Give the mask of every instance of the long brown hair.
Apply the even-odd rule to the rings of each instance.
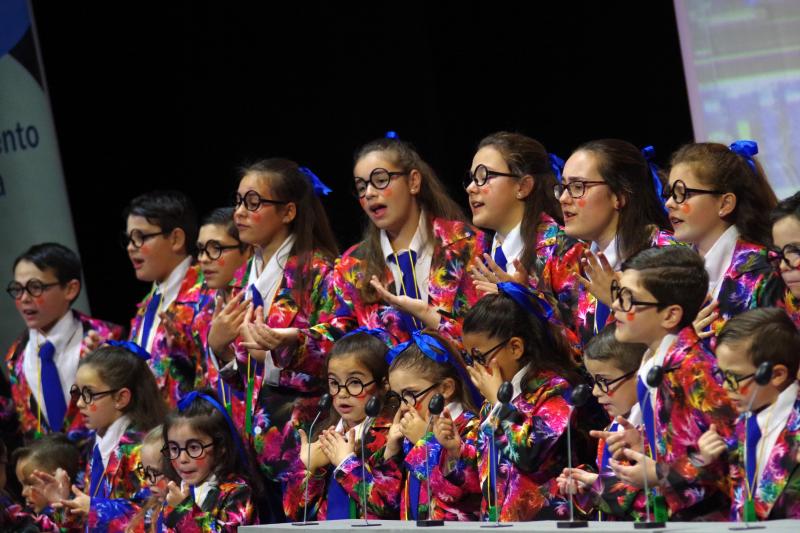
[[[724,220],[730,224],[735,225],[744,239],[755,244],[766,245],[771,242],[771,228],[769,213],[779,203],[776,196],[759,161],[753,158],[754,168],[750,166],[745,158],[733,152],[725,145],[718,143],[693,143],[682,146],[672,157],[671,162],[672,167],[681,163],[689,165],[703,184],[714,190],[733,193],[736,197],[736,207]]]
[[[671,224],[656,193],[649,165],[643,154],[631,143],[617,139],[603,139],[586,142],[574,151],[589,151],[598,158],[598,172],[609,185],[610,189],[624,200],[620,209],[616,235],[617,239],[616,244],[618,254],[623,259],[631,257],[638,252],[651,246],[654,229],[671,230]]]
[[[520,230],[523,243],[523,248],[520,260],[524,267],[530,271],[536,259],[536,244],[537,228],[541,214],[545,213],[563,226],[562,208],[553,193],[556,177],[550,164],[549,156],[545,148],[539,141],[518,133],[500,131],[484,137],[478,145],[478,150],[488,146],[496,149],[502,156],[509,168],[511,173],[522,177],[530,174],[534,179],[534,186],[530,193],[524,200],[525,205]]]
[[[295,204],[296,214],[288,229],[296,237],[291,253],[299,258],[297,268],[293,274],[292,283],[297,302],[301,302],[308,298],[306,289],[309,281],[307,269],[315,251],[319,252],[332,263],[338,255],[338,247],[326,213],[309,180],[308,176],[301,171],[297,163],[284,158],[272,158],[258,161],[243,167],[240,171],[241,178],[252,173],[265,180],[274,199]]]
[[[383,157],[406,172],[417,170],[422,176],[420,190],[415,199],[427,215],[428,234],[432,235],[432,219],[437,218],[467,222],[463,212],[456,202],[450,198],[445,187],[440,181],[432,167],[424,161],[414,147],[408,142],[395,138],[382,138],[367,143],[355,153],[354,164],[369,153],[380,152]],[[368,281],[374,275],[385,282],[385,260],[380,242],[380,230],[369,221],[364,230],[362,247],[366,266],[363,279]],[[362,299],[367,303],[374,303],[380,300],[376,292],[369,283],[364,282],[359,289]]]

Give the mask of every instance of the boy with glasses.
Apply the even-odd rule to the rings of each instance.
[[[721,331],[718,339],[717,354],[720,373],[724,378],[727,393],[740,415],[736,422],[734,448],[717,432],[721,429],[714,425],[699,438],[698,447],[704,463],[711,463],[728,454],[733,505],[730,520],[751,521],[773,519],[800,518],[800,398],[800,388],[795,378],[800,364],[800,335],[791,320],[781,309],[765,308],[746,312],[731,319]],[[756,384],[756,372],[763,363],[771,365],[771,378],[763,385]]]
[[[28,443],[44,434],[63,431],[75,442],[85,441],[89,435],[75,402],[71,401],[68,388],[74,382],[79,360],[95,343],[110,339],[119,339],[124,332],[122,327],[95,319],[71,308],[81,289],[81,262],[72,250],[58,243],[41,243],[33,246],[15,259],[13,267],[14,279],[6,288],[27,328],[12,345],[6,355],[6,364],[10,378],[11,396],[16,409],[16,415],[24,441]]]
[[[193,339],[192,326],[198,311],[203,279],[198,266],[193,260],[194,245],[197,241],[198,229],[195,210],[189,198],[177,191],[154,191],[135,198],[125,210],[126,226],[123,242],[138,279],[152,284],[151,290],[139,305],[131,327],[130,340],[137,343],[151,354],[150,364],[167,405],[174,408],[181,397],[205,382],[205,362],[202,347]]]

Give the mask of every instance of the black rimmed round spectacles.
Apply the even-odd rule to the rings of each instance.
[[[137,464],[136,470],[140,477],[148,482],[153,485],[157,483],[158,479],[164,475],[163,472],[149,466],[144,466],[141,462]]]
[[[210,260],[215,260],[219,259],[225,250],[240,249],[240,245],[224,245],[215,240],[209,240],[204,243],[197,242],[197,254],[198,260],[204,253],[208,258]]]
[[[631,290],[621,286],[617,280],[612,280],[611,285],[611,293],[612,301],[617,301],[622,311],[626,312],[630,312],[634,306],[653,306],[658,307],[664,305],[659,302],[652,302],[637,300],[635,299]]]
[[[617,383],[623,382],[631,377],[636,374],[638,370],[633,370],[617,378],[611,380],[601,377],[590,377],[589,379],[592,386],[596,385],[602,393],[608,394],[612,391],[611,387]]]
[[[424,397],[427,393],[433,390],[439,384],[434,384],[417,393],[412,392],[414,391],[405,390],[400,393],[393,391],[388,392],[386,397],[388,405],[395,405],[399,406],[401,402],[412,407],[415,407],[420,399]]]
[[[204,453],[205,449],[214,445],[214,441],[204,444],[200,441],[196,439],[188,439],[184,447],[179,446],[178,442],[170,441],[162,448],[161,452],[163,456],[171,460],[177,460],[180,456],[181,452],[185,451],[188,456],[193,459],[200,458]]]
[[[234,194],[233,201],[233,205],[234,209],[238,209],[239,206],[244,205],[245,209],[252,212],[259,210],[261,206],[265,204],[270,205],[285,205],[290,203],[286,201],[267,199],[260,196],[257,191],[250,190],[244,195],[239,194],[238,192]]]
[[[784,245],[781,249],[773,248],[768,251],[768,259],[775,269],[779,269],[782,262],[790,269],[795,269],[800,268],[800,245],[791,243]]]
[[[77,385],[73,385],[70,389],[70,396],[77,402],[78,399],[82,399],[85,404],[88,405],[92,404],[95,400],[114,393],[122,389],[112,389],[104,391],[93,391],[87,387],[80,389]]]
[[[138,249],[142,248],[145,242],[157,236],[168,234],[164,231],[149,233],[145,233],[140,230],[134,229],[129,233],[123,232],[120,238],[120,243],[123,248],[127,248],[129,244]]]
[[[476,348],[473,348],[470,352],[462,351],[462,357],[468,366],[472,366],[476,363],[486,367],[494,357],[499,350],[512,339],[508,338],[484,352],[482,352]]]
[[[359,198],[365,198],[368,186],[372,185],[375,189],[382,190],[387,188],[392,179],[398,176],[407,175],[409,171],[392,171],[382,168],[374,168],[371,172],[367,180],[359,177],[355,177],[355,192]]]
[[[756,373],[755,372],[745,375],[739,375],[731,371],[724,370],[717,368],[712,372],[717,380],[723,383],[732,391],[737,391],[742,385],[746,381],[754,377]]]
[[[521,176],[512,173],[508,173],[491,170],[485,164],[478,164],[473,171],[467,171],[467,175],[463,183],[465,189],[469,187],[469,185],[473,183],[479,187],[483,186],[491,179],[497,177],[502,177],[521,178]]]
[[[724,191],[701,189],[691,188],[687,187],[684,181],[679,179],[671,184],[667,184],[663,187],[662,194],[663,199],[667,200],[671,197],[676,204],[681,204],[694,195],[705,194],[719,195],[724,194]]]
[[[14,300],[20,300],[26,291],[30,296],[35,297],[41,296],[47,289],[60,285],[60,282],[45,283],[37,279],[29,279],[24,286],[20,283],[15,281],[10,282],[7,287],[6,291]]]
[[[334,397],[338,395],[343,389],[351,396],[358,396],[362,394],[365,388],[375,383],[375,379],[366,383],[363,382],[359,379],[354,378],[346,381],[343,385],[333,379],[328,379],[329,393]]]
[[[560,199],[565,189],[573,200],[583,197],[585,194],[587,189],[592,186],[609,185],[607,182],[603,181],[574,180],[567,183],[556,183],[553,188],[553,191],[556,199]]]

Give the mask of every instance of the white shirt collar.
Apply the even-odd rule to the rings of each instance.
[[[514,375],[511,381],[513,389],[512,401],[516,399],[522,392],[522,381],[532,363],[528,363]]]
[[[450,414],[451,419],[456,420],[463,412],[463,405],[459,402],[455,401],[451,402],[445,406],[445,410]]]
[[[206,498],[211,490],[216,487],[218,484],[216,476],[212,473],[204,482],[194,487],[194,500],[197,506],[202,509]],[[181,482],[182,489],[185,489],[185,482]]]
[[[290,255],[296,239],[294,234],[290,234],[273,254],[265,264],[262,257],[260,249],[256,249],[248,278],[250,285],[254,285],[261,295],[264,300],[265,307],[270,306],[273,299],[282,279],[286,263]],[[247,299],[251,297],[248,290]],[[268,308],[264,311],[269,312]]]
[[[107,467],[110,456],[117,447],[121,438],[130,425],[130,420],[127,415],[123,415],[112,423],[107,429],[105,433],[102,437],[96,433],[96,443],[99,447],[103,462],[104,467]]]
[[[74,382],[80,357],[80,349],[83,338],[82,324],[71,310],[63,315],[45,336],[37,330],[29,329],[29,338],[25,351],[23,363],[23,372],[34,397],[42,408],[42,416],[50,423],[46,412],[40,379],[40,371],[41,365],[38,353],[41,345],[49,340],[54,346],[55,350],[53,358],[56,366],[65,400],[68,406],[70,401],[69,389]],[[61,427],[52,429],[57,431]]]
[[[494,236],[491,250],[493,256],[498,246],[500,245],[507,260],[507,265],[506,269],[508,273],[512,274],[516,271],[513,265],[513,261],[521,256],[524,245],[521,235],[521,222],[511,230],[505,237],[498,232]]]
[[[773,448],[782,430],[786,425],[796,402],[800,388],[797,382],[794,382],[781,393],[772,405],[758,413],[756,419],[760,430],[762,434],[761,440],[757,446],[757,453],[758,479],[760,480],[767,464]],[[763,444],[763,458],[759,452]]]
[[[421,212],[417,228],[408,249],[394,251],[385,230],[381,230],[380,237],[381,246],[383,255],[395,281],[395,287],[396,293],[400,293],[401,287],[402,272],[399,266],[393,260],[389,260],[395,252],[399,255],[407,250],[416,252],[416,262],[414,268],[417,279],[418,289],[420,300],[428,301],[428,289],[432,258],[432,240],[428,232],[425,213]]]
[[[616,272],[621,268],[621,258],[618,257],[617,250],[617,237],[615,236],[605,249],[602,251],[609,263]],[[590,248],[593,253],[598,254],[599,250],[599,246],[596,242],[592,242]]]
[[[705,256],[704,258],[705,268],[709,276],[709,291],[715,299],[718,295],[723,279],[732,261],[737,241],[740,235],[739,231],[735,225],[731,225],[725,232],[723,232]]]
[[[430,241],[424,212],[421,209],[417,228],[407,250],[416,252],[418,259],[428,245]],[[387,234],[385,230],[380,230],[380,241],[383,255],[387,260],[395,254],[406,250],[406,249],[398,250],[394,250]]]
[[[163,310],[177,299],[182,283],[191,265],[192,257],[188,256],[176,266],[163,283],[155,283],[156,289],[162,295],[161,304]]]
[[[661,341],[654,355],[650,348],[645,352],[642,363],[638,372],[638,377],[647,385],[646,376],[655,365],[663,366],[667,354],[677,338],[677,335],[673,334],[667,334]],[[656,390],[648,385],[647,384],[649,390]]]

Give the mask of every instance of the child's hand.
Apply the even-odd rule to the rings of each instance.
[[[253,335],[252,330],[249,326],[253,321],[253,315],[262,313],[262,308],[254,309],[252,303],[248,303],[244,320],[239,330],[239,335],[242,341],[242,346],[258,346],[258,342]],[[248,348],[249,355],[257,361],[263,363],[266,359],[266,351],[259,348]]]
[[[484,262],[479,259],[475,261],[469,272],[475,287],[480,294],[492,294],[498,292],[497,283],[507,281],[512,281],[527,286],[530,284],[529,279],[529,273],[518,259],[514,259],[512,262],[515,268],[515,274],[508,274],[498,266],[488,253],[484,255],[488,268]]]
[[[91,499],[88,494],[84,493],[74,485],[72,487],[72,492],[75,498],[69,499],[63,499],[59,502],[64,508],[69,509],[70,514],[77,515],[88,516],[90,509]]]
[[[298,430],[300,436],[301,444],[300,458],[308,471],[313,473],[331,463],[328,458],[322,451],[319,441],[317,441],[309,444],[307,435],[303,429]],[[309,452],[310,450],[310,465],[308,462]]]
[[[248,331],[248,335],[243,344],[247,348],[253,350],[275,350],[283,346],[287,346],[297,342],[299,336],[299,332],[298,328],[272,328],[267,325],[264,310],[260,307],[253,313],[246,313],[244,321],[244,325]]]
[[[562,495],[577,494],[582,494],[589,490],[599,477],[598,475],[581,469],[573,468],[574,469],[565,468],[557,479],[559,491]],[[571,485],[570,482],[570,471],[571,473]]]
[[[376,291],[381,298],[389,305],[401,311],[408,313],[421,321],[426,328],[437,329],[439,326],[441,318],[435,307],[431,306],[424,300],[403,295],[396,295],[388,291],[377,276],[373,275],[369,283]]]
[[[99,348],[104,341],[96,330],[89,330],[84,338],[83,345],[84,343],[84,350],[81,355],[90,353]]]
[[[168,490],[166,498],[167,503],[172,507],[177,507],[191,495],[191,490],[189,486],[182,490],[174,481],[170,481],[167,487]]]
[[[248,306],[248,302],[244,300],[245,291],[240,291],[226,303],[223,303],[221,296],[217,296],[215,300],[215,306],[208,338],[208,344],[216,355],[221,356],[225,354],[228,350],[229,345],[235,340],[244,321]]]
[[[32,473],[33,487],[46,499],[49,504],[57,504],[69,497],[71,484],[68,475],[65,470],[58,468],[54,476],[46,472],[36,470]]]
[[[166,343],[168,348],[174,347],[177,340],[182,334],[176,323],[174,314],[167,311],[163,311],[159,313],[161,324],[164,328],[166,333]]]
[[[426,435],[427,423],[420,415],[415,408],[411,407],[405,411],[399,422],[400,426],[400,430],[404,437],[410,441],[414,445]]]
[[[578,274],[578,278],[581,284],[600,302],[610,307],[612,303],[610,287],[612,280],[616,279],[616,274],[604,254],[601,252],[596,255],[591,250],[586,250],[581,260],[581,264],[582,270],[585,276]]]
[[[498,365],[496,359],[492,359],[489,363],[488,369],[480,364],[466,367],[470,377],[474,384],[485,398],[493,405],[497,403],[497,394],[499,387],[503,384],[503,379]]]
[[[710,337],[714,335],[714,330],[704,331],[707,326],[708,326],[718,318],[719,314],[717,310],[718,306],[718,301],[711,299],[710,294],[706,301],[712,300],[700,310],[693,323],[693,327],[698,337],[702,339]]]
[[[401,430],[400,421],[406,410],[404,404],[402,404],[395,414],[391,425],[388,432],[386,446],[384,450],[384,459],[388,459],[394,457],[400,452],[402,440],[404,436]]]
[[[458,459],[460,456],[462,441],[448,410],[445,410],[442,416],[435,417],[433,428],[434,434],[437,440],[448,453],[449,459]]]
[[[658,482],[656,467],[656,462],[652,459],[641,453],[630,449],[624,449],[623,454],[624,458],[636,464],[627,464],[615,459],[610,459],[609,464],[619,480],[639,488],[644,487],[644,476],[647,475],[647,482],[649,487],[654,487]]]
[[[612,432],[593,430],[589,432],[591,437],[605,440],[609,450],[610,455],[619,460],[623,460],[623,449],[628,448],[639,450],[641,449],[642,440],[640,431],[625,418],[621,416],[617,416],[616,421],[625,430]]]
[[[698,443],[699,452],[704,464],[707,465],[716,461],[721,455],[727,451],[727,446],[723,438],[717,432],[716,427],[713,423],[709,429],[699,438]]]
[[[347,434],[347,438],[335,431],[329,430],[322,434],[319,440],[323,451],[331,463],[337,467],[348,457],[355,454],[355,439],[356,441],[355,429],[350,429]]]

